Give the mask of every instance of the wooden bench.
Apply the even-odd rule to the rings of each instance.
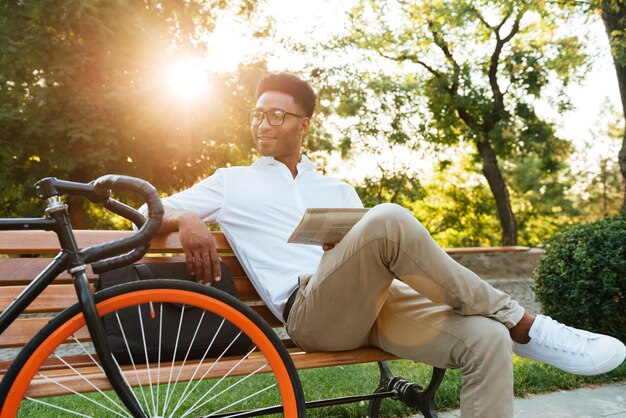
[[[369,416],[377,416],[381,400],[386,397],[396,398],[419,410],[427,417],[436,417],[434,410],[434,395],[443,377],[444,370],[433,369],[433,376],[426,390],[399,377],[392,376],[385,361],[397,358],[377,348],[369,347],[343,352],[304,353],[284,337],[283,341],[289,349],[296,367],[302,369],[378,362],[381,374],[379,387],[374,394],[347,397],[338,399],[306,402],[308,408],[368,400],[370,401]],[[8,305],[51,260],[41,255],[55,255],[59,248],[57,239],[53,232],[35,231],[0,231],[0,254],[19,256],[0,258],[0,311],[4,310]],[[7,329],[0,338],[0,349],[18,348],[22,346],[58,312],[77,301],[70,275],[66,272],[57,278],[27,310],[27,314],[40,314],[33,317],[20,318]],[[231,269],[240,298],[249,305],[274,327],[283,326],[261,301],[259,296],[252,286],[222,233],[214,232],[221,258]],[[184,261],[177,233],[158,237],[153,241],[150,251],[161,255],[143,258],[145,262]],[[129,235],[129,231],[85,231],[76,231],[77,240],[80,248]],[[37,386],[37,396],[49,396],[58,394],[58,387],[44,382]],[[480,251],[527,251],[527,247],[481,248]],[[76,356],[70,360],[75,367],[87,367],[83,356]],[[11,361],[0,361],[0,378],[6,371]],[[473,252],[477,249],[448,249],[450,253]],[[88,276],[92,284],[97,276],[88,268]],[[52,360],[48,367],[52,370],[55,364]],[[83,335],[78,338],[88,339],[88,335]],[[85,386],[84,391],[91,390]]]

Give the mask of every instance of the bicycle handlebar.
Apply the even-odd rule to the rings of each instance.
[[[150,246],[150,241],[155,234],[151,234],[147,242],[132,249],[128,253],[105,259],[93,262],[92,267],[93,271],[97,274],[126,265],[130,264],[142,258],[148,250]],[[119,215],[129,220],[139,228],[143,226],[146,221],[143,215],[134,209],[110,197],[104,204],[104,207],[110,211]]]
[[[149,217],[145,223],[141,214],[128,206],[114,200],[109,197],[104,205],[108,209],[134,222],[140,229],[136,234],[110,242],[91,246],[82,250],[86,263],[99,260],[92,265],[95,274],[137,261],[147,252],[151,240],[158,232],[161,226],[164,210],[156,189],[149,183],[143,180],[127,176],[115,175],[105,175],[94,181],[93,185],[96,192],[110,189],[127,190],[134,192],[143,197],[148,206]]]
[[[82,195],[97,203],[101,203],[109,210],[131,221],[140,228],[137,233],[120,239],[87,247],[81,251],[84,263],[92,263],[93,272],[97,273],[123,266],[138,260],[143,257],[149,248],[151,239],[158,233],[162,223],[163,206],[156,190],[150,183],[137,178],[121,175],[105,175],[88,184],[60,180],[53,178],[43,179],[35,185],[38,197],[43,198],[64,194]],[[132,208],[116,200],[111,197],[111,190],[127,190],[140,195],[147,203],[149,216],[146,222],[143,215]]]

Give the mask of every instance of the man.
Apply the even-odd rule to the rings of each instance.
[[[533,317],[506,294],[493,288],[472,272],[453,261],[434,241],[424,227],[406,210],[396,205],[384,204],[371,209],[339,243],[327,243],[323,248],[286,242],[307,207],[362,207],[353,187],[318,173],[309,159],[301,153],[302,138],[308,131],[316,102],[316,95],[308,84],[293,74],[268,74],[258,84],[256,108],[249,114],[252,136],[262,156],[252,166],[221,169],[195,186],[163,200],[166,207],[162,232],[179,231],[189,270],[195,272],[198,282],[220,281],[219,262],[214,242],[205,225],[208,220],[218,222],[260,295],[277,317],[284,319],[290,336],[305,351],[347,350],[369,345],[377,346],[398,356],[444,368],[460,368],[462,373],[461,409],[464,417],[513,417],[512,352],[554,365],[570,372],[589,375],[606,372],[620,365],[626,355],[625,345],[613,338],[566,327],[544,316]]]

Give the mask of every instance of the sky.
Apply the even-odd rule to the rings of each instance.
[[[602,111],[607,109],[606,102],[615,109],[620,109],[620,100],[617,81],[604,28],[599,17],[591,25],[591,35],[588,40],[588,50],[597,56],[592,69],[581,83],[570,86],[567,92],[575,108],[561,115],[548,105],[540,106],[542,113],[558,125],[557,135],[567,139],[571,139],[577,150],[572,163],[580,169],[601,157],[616,156],[621,144],[617,141],[600,140],[592,133],[603,118]],[[278,36],[289,36],[295,39],[314,39],[318,35],[326,37],[331,33],[341,31],[346,25],[345,12],[354,0],[269,0],[258,18],[259,25],[266,23],[263,18],[272,19]],[[251,41],[247,36],[250,30],[244,23],[236,24],[231,16],[224,16],[209,42],[213,51],[206,59],[206,68],[224,71],[235,70],[239,62],[261,51],[270,52],[275,56],[269,60],[270,69],[296,71],[304,65],[302,59],[280,50],[268,42]],[[340,177],[355,180],[363,177],[364,173],[371,173],[382,160],[384,164],[402,164],[402,157],[386,154],[378,157],[362,156],[352,161],[342,161],[335,156],[329,160],[330,172],[335,172]],[[405,158],[415,161],[416,155],[405,154]]]

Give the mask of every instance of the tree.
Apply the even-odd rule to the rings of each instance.
[[[399,0],[362,0],[349,12],[350,24],[349,33],[329,45],[326,51],[335,51],[340,47],[358,65],[327,68],[319,66],[314,71],[326,86],[322,91],[342,116],[355,118],[359,121],[343,140],[342,147],[349,148],[361,139],[371,143],[380,138],[392,143],[419,147],[422,142],[436,143],[444,147],[461,143],[471,143],[494,199],[504,245],[515,245],[518,240],[518,228],[503,167],[513,157],[532,156],[541,159],[543,169],[550,174],[570,152],[569,143],[556,136],[553,124],[541,117],[536,104],[547,96],[554,107],[564,111],[569,104],[563,90],[571,81],[582,75],[587,63],[582,47],[582,39],[574,35],[564,35],[555,28],[568,22],[568,12],[557,5],[540,0],[523,0],[503,2],[480,0],[469,2],[461,0],[409,1]]]
[[[78,181],[88,181],[109,172],[139,176],[153,182],[158,189],[168,192],[187,186],[210,173],[217,167],[249,160],[253,151],[244,115],[253,100],[254,85],[264,69],[264,64],[250,64],[235,74],[205,74],[201,94],[193,99],[183,100],[169,93],[166,84],[168,65],[201,54],[206,48],[202,38],[211,31],[221,10],[228,8],[245,17],[253,13],[253,0],[241,0],[229,3],[222,1],[146,1],[12,0],[0,3],[0,164],[0,209],[4,215],[32,215],[42,213],[23,197],[33,195],[32,184],[41,177],[52,176]],[[82,227],[85,223],[83,205],[70,199],[70,212],[75,226]]]
[[[622,113],[626,120],[626,5],[623,0],[601,0],[599,3],[602,19],[605,26],[610,45],[617,77],[622,105]],[[618,161],[622,177],[622,204],[621,211],[626,213],[626,129],[622,137],[622,145],[618,155]]]

